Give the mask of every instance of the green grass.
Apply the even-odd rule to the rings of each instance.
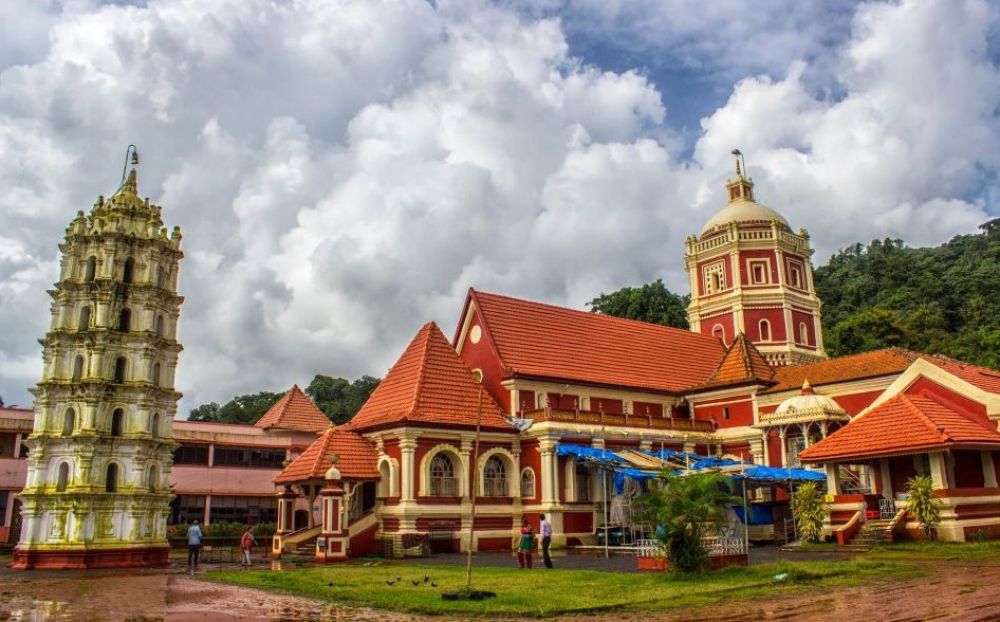
[[[339,604],[414,613],[544,617],[607,610],[657,610],[708,605],[725,600],[741,600],[791,592],[808,586],[837,587],[887,579],[902,579],[921,576],[925,570],[911,564],[853,559],[839,562],[800,562],[729,568],[717,572],[695,575],[620,573],[574,570],[519,570],[515,568],[477,568],[474,572],[473,588],[496,592],[498,597],[480,602],[442,600],[441,592],[464,586],[465,571],[464,567],[392,563],[373,567],[343,565],[276,571],[230,571],[206,573],[204,579],[286,593]],[[428,575],[438,588],[422,581]],[[401,577],[393,586],[387,583]],[[775,576],[785,574],[779,581]]]
[[[1000,539],[982,542],[969,542],[961,543],[951,542],[905,541],[876,546],[868,556],[872,558],[885,561],[908,561],[912,560],[935,561],[958,561],[969,562],[983,560],[989,560],[995,562],[1000,558]]]

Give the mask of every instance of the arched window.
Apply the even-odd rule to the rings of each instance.
[[[118,331],[123,332],[127,332],[130,330],[131,318],[131,313],[129,309],[126,308],[121,310],[119,317]]]
[[[802,344],[808,344],[808,333],[806,324],[803,322],[799,322],[799,342]]]
[[[147,486],[150,492],[155,492],[157,488],[158,472],[157,467],[151,464],[147,472]]]
[[[110,423],[110,435],[113,437],[119,437],[122,435],[124,427],[124,411],[120,408],[113,410]]]
[[[85,281],[94,281],[96,276],[96,263],[97,261],[96,256],[90,256],[87,261],[85,271]]]
[[[135,263],[133,258],[130,257],[125,260],[123,269],[122,282],[130,285],[133,281],[134,273],[134,265]]]
[[[154,438],[159,438],[160,434],[160,417],[159,413],[155,413],[152,417],[150,427],[151,436]]]
[[[58,471],[56,488],[56,492],[65,492],[68,486],[69,470],[69,464],[66,462],[62,462],[59,467]]]
[[[725,341],[725,332],[723,326],[720,324],[716,324],[712,330],[712,335],[720,340]]]
[[[82,355],[78,355],[74,360],[74,364],[73,368],[72,379],[73,382],[80,382],[83,373],[84,359]]]
[[[162,315],[158,315],[155,322],[155,334],[158,336],[163,337],[165,328],[164,319]]]
[[[486,462],[484,466],[483,477],[483,486],[484,496],[491,497],[504,497],[508,496],[508,491],[506,471],[503,460],[498,455],[492,455]]]
[[[118,466],[114,463],[109,463],[106,470],[105,490],[109,493],[113,493],[117,492],[118,484]]]
[[[80,314],[79,325],[79,330],[88,330],[90,326],[91,312],[90,306],[84,306],[81,310]]]
[[[771,341],[771,328],[770,323],[767,319],[759,321],[760,341]]]
[[[114,377],[114,382],[117,384],[122,384],[125,382],[126,368],[126,359],[123,357],[118,357],[115,362]]]
[[[73,434],[75,427],[75,412],[73,408],[68,408],[64,415],[64,419],[62,433],[63,436],[69,436]]]
[[[530,499],[535,497],[535,479],[534,470],[527,468],[521,472],[520,489],[521,498]]]
[[[162,288],[166,288],[166,273],[162,266],[158,266],[156,270],[156,283],[157,287]]]
[[[151,374],[151,381],[154,387],[159,387],[161,384],[161,368],[160,363],[154,363],[152,367]]]
[[[450,456],[444,453],[438,453],[432,460],[430,466],[430,496],[458,496],[458,489],[453,462]]]

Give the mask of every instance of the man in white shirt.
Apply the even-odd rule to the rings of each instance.
[[[540,514],[540,534],[542,537],[542,551],[544,564],[546,568],[553,568],[549,548],[551,543],[552,529],[551,523],[546,518],[544,514]]]

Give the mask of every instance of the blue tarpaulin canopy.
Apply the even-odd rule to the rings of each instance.
[[[557,448],[557,455],[571,457],[577,460],[596,462],[605,466],[609,467],[626,464],[625,460],[610,450],[595,448],[581,445],[567,444],[559,444]]]
[[[709,457],[707,458],[703,458],[694,463],[690,466],[690,470],[701,470],[709,468],[716,468],[740,465],[740,462],[735,460],[722,458]]]
[[[678,459],[681,460],[687,459],[693,462],[704,459],[706,457],[695,453],[691,453],[670,449],[660,449],[662,450],[645,451],[646,454],[653,456],[662,460]]]
[[[744,472],[732,475],[745,479],[764,482],[811,481],[825,481],[826,477],[823,473],[806,469],[773,467],[757,465],[746,469]]]

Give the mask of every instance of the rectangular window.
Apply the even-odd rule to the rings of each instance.
[[[729,420],[730,418],[730,411],[728,407],[723,407],[722,411],[723,419],[725,420]]]
[[[213,495],[209,512],[211,521],[222,521],[237,522],[245,524],[251,524],[277,522],[277,499],[273,496],[219,496]]]
[[[726,280],[723,262],[720,261],[704,268],[704,288],[706,294],[712,294],[726,289]]]
[[[10,492],[5,490],[0,491],[0,526],[6,526],[6,514],[7,508]]]
[[[748,262],[750,277],[750,284],[754,285],[769,284],[769,268],[767,260],[749,260]]]
[[[274,468],[281,468],[286,458],[285,450],[266,449],[246,447],[235,447],[215,446],[213,465],[220,466],[257,467]]]
[[[177,495],[171,503],[171,513],[170,520],[171,524],[188,524],[195,520],[204,521],[205,500],[205,496],[201,495]]]
[[[209,446],[205,445],[189,445],[183,444],[174,450],[174,464],[185,465],[208,465]]]
[[[0,457],[15,457],[16,433],[0,433]]]
[[[591,487],[590,470],[585,466],[576,465],[575,472],[576,501],[581,502],[589,502],[591,494],[590,487]]]

